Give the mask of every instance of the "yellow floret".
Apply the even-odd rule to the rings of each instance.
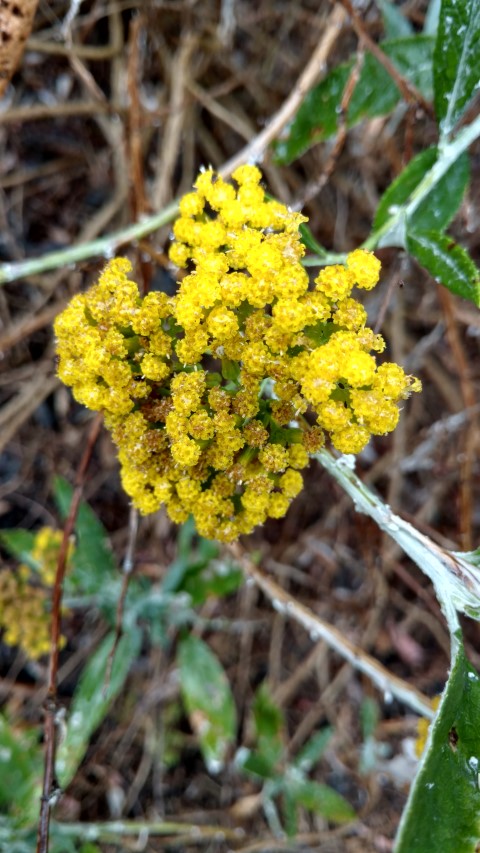
[[[173,459],[179,464],[184,467],[192,467],[198,463],[201,453],[201,449],[197,443],[193,439],[185,437],[171,445],[171,451]]]
[[[361,249],[349,254],[346,266],[328,266],[319,273],[313,292],[301,260],[305,251],[298,228],[306,218],[265,196],[258,167],[242,166],[233,173],[234,185],[208,170],[198,176],[194,191],[182,198],[169,258],[176,264],[190,267],[173,298],[154,291],[141,300],[136,284],[128,279],[130,262],[119,258],[107,265],[97,284],[85,294],[76,296],[55,323],[59,358],[59,373],[81,403],[103,412],[117,446],[124,487],[141,512],[153,512],[164,502],[173,521],[182,522],[191,513],[201,534],[229,541],[271,517],[280,518],[303,486],[300,471],[325,442],[324,428],[340,452],[360,452],[371,435],[392,431],[398,418],[397,403],[421,386],[393,363],[377,368],[371,352],[383,352],[384,340],[367,327],[365,309],[349,295],[355,283],[367,289],[378,281],[379,260]],[[308,426],[316,415],[318,426]]]
[[[340,363],[340,372],[343,378],[353,387],[360,387],[370,385],[374,378],[376,367],[375,358],[360,350],[351,353],[344,359]]]
[[[332,442],[336,449],[343,453],[359,453],[367,444],[370,438],[369,430],[357,424],[353,424],[343,429],[332,432],[331,437]]]
[[[285,496],[291,500],[297,496],[301,491],[303,487],[303,477],[299,472],[288,467],[284,474],[280,478],[278,484]]]
[[[240,186],[249,183],[257,184],[261,181],[262,175],[261,171],[256,166],[248,164],[238,166],[232,174],[232,177]]]
[[[373,288],[378,283],[380,274],[381,264],[372,252],[362,249],[357,249],[349,254],[346,261],[348,269],[351,273],[358,287],[369,290]]]
[[[317,290],[323,293],[332,301],[342,300],[348,297],[354,285],[355,281],[353,273],[340,265],[333,265],[323,268],[315,280]]]

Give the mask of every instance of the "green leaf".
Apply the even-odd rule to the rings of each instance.
[[[256,691],[252,707],[257,735],[259,737],[271,738],[278,737],[282,732],[284,725],[284,718],[281,710],[271,697],[268,686],[264,681]]]
[[[275,764],[270,761],[268,757],[256,751],[252,751],[248,750],[244,751],[240,750],[240,755],[237,754],[237,762],[245,772],[250,773],[263,779],[269,779],[276,776],[275,769]]]
[[[468,155],[464,152],[452,165],[415,209],[409,220],[409,230],[414,231],[443,230],[451,222],[460,206],[469,180],[470,172]],[[432,147],[415,156],[382,196],[374,220],[374,230],[380,229],[399,208],[406,205],[411,195],[429,170],[433,167],[437,159],[437,147]]]
[[[442,0],[438,31],[434,54],[434,96],[436,115],[439,122],[442,138],[448,135],[464,113],[480,84],[480,3],[476,0]]]
[[[480,306],[480,273],[473,261],[465,250],[453,241],[449,236],[433,231],[423,233],[407,233],[407,249],[430,273],[433,277],[439,281],[453,293],[474,302],[475,306]]]
[[[122,688],[128,675],[131,665],[139,653],[141,642],[141,631],[133,630],[121,637],[116,648],[107,691],[104,689],[109,657],[114,641],[114,632],[108,635],[90,659],[81,676],[79,684],[75,691],[66,724],[66,733],[57,750],[56,771],[59,782],[63,788],[70,782],[85,754],[91,737],[105,717],[114,700]]]
[[[80,506],[75,526],[76,540],[76,545],[72,560],[72,568],[67,579],[72,591],[79,590],[86,595],[94,595],[104,588],[107,577],[113,575],[117,578],[118,572],[114,556],[105,529],[91,508],[83,501]],[[73,490],[69,483],[61,477],[54,479],[54,497],[60,513],[63,519],[67,517],[70,508]]]
[[[206,566],[202,563],[189,567],[178,590],[187,592],[190,596],[193,607],[204,603],[210,596],[222,597],[233,593],[240,587],[244,579],[243,572],[236,566],[226,560],[216,560],[211,562]]]
[[[462,558],[469,563],[477,568],[480,568],[480,548],[469,552],[453,552],[458,556]]]
[[[214,596],[220,597],[234,592],[243,583],[243,574],[241,570],[228,560],[219,558],[219,544],[197,536],[194,522],[191,517],[185,524],[181,526],[178,541],[178,556],[169,567],[162,582],[162,593],[187,592],[190,596],[192,605],[202,604],[208,597]]]
[[[307,773],[316,765],[324,753],[327,746],[330,741],[334,730],[330,727],[326,727],[314,734],[298,753],[292,765],[298,767],[302,772]]]
[[[273,769],[283,756],[285,750],[284,741],[284,716],[282,711],[272,698],[270,692],[268,684],[264,681],[256,691],[252,706],[252,710],[254,719],[257,738],[257,751],[264,761]]]
[[[423,33],[426,35],[436,35],[438,28],[439,17],[440,15],[441,0],[430,0],[424,22]]]
[[[228,748],[233,742],[236,732],[236,710],[228,679],[218,659],[204,642],[195,636],[189,636],[180,641],[178,649],[178,659],[181,688],[184,704],[189,716],[191,726],[197,735],[204,759],[210,772],[218,772],[223,766]]]
[[[0,781],[0,812],[7,814],[14,820],[16,826],[24,826],[36,820],[39,808],[43,762],[42,751],[39,745],[39,734],[37,730],[30,731],[15,729],[5,717],[0,714],[0,760],[1,764]]]
[[[283,164],[290,163],[315,144],[334,135],[337,131],[339,115],[338,111],[345,86],[353,66],[353,60],[335,67],[321,83],[309,92],[297,113],[290,127],[288,136],[275,144],[276,160]],[[352,96],[347,116],[347,125],[351,127],[366,117],[372,117],[387,114],[393,110],[401,98],[398,88],[384,68],[371,54],[367,53],[359,79]],[[426,98],[432,98],[432,59],[434,40],[429,36],[417,35],[404,38],[384,41],[380,45],[404,77],[420,89]]]
[[[381,10],[385,28],[385,32],[388,39],[393,39],[413,35],[413,29],[408,19],[404,16],[399,8],[390,0],[377,0],[377,4]]]
[[[31,553],[34,545],[35,533],[22,529],[5,529],[0,534],[0,542],[9,553],[19,561],[25,563],[33,569],[36,569],[36,562],[32,560]]]
[[[309,228],[303,222],[299,228],[301,240],[305,247],[317,255],[321,257],[326,256],[327,253],[324,247],[321,246],[315,239]]]
[[[290,795],[295,802],[310,811],[336,823],[343,823],[353,820],[356,816],[354,809],[343,797],[327,785],[310,780],[298,778],[289,775],[286,781]]]
[[[467,659],[462,646],[460,646],[436,716],[430,731],[420,769],[412,786],[399,829],[395,849],[396,853],[424,853],[429,850],[445,853],[473,853],[480,836],[480,792],[478,783],[480,764],[480,678]]]

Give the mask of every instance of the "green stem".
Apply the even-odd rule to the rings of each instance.
[[[381,228],[374,232],[363,244],[363,248],[368,249],[392,245],[389,241],[389,234],[397,234],[403,222],[408,220],[421,203],[429,194],[434,187],[458,158],[480,134],[480,115],[471,124],[461,130],[453,141],[440,146],[438,150],[438,158],[434,165],[425,175],[422,180],[412,193],[408,204],[400,207],[385,223]]]
[[[453,651],[457,648],[458,642],[459,622],[457,612],[465,613],[478,620],[480,616],[480,578],[478,572],[460,555],[443,549],[408,523],[393,513],[389,506],[363,484],[353,470],[354,456],[343,456],[336,458],[326,450],[322,450],[314,456],[322,466],[329,472],[352,499],[357,510],[370,516],[384,532],[390,536],[430,579],[433,584],[450,631]]]
[[[480,136],[480,115],[471,124],[461,130],[453,141],[440,144],[438,150],[438,159],[411,194],[408,203],[398,208],[384,224],[381,228],[373,232],[367,240],[363,243],[362,248],[373,250],[379,247],[396,246],[400,245],[405,249],[405,226],[411,216],[461,154]],[[334,263],[344,263],[347,255],[331,253],[323,255],[311,255],[303,260],[303,266],[308,267],[319,267]]]
[[[174,201],[159,213],[141,220],[121,230],[89,242],[52,252],[39,257],[0,265],[0,285],[31,276],[36,275],[81,261],[101,256],[108,258],[113,257],[120,246],[145,237],[172,221],[178,213],[178,202]]]

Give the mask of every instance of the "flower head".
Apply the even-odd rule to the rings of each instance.
[[[129,280],[130,264],[122,258],[109,263],[95,286],[86,293],[75,297],[56,323],[61,378],[72,387],[76,399],[93,409],[102,409],[119,450],[124,488],[141,511],[148,514],[164,503],[172,519],[178,522],[193,514],[200,534],[229,542],[271,517],[280,518],[303,486],[300,471],[323,443],[327,432],[334,446],[342,452],[360,452],[372,434],[391,432],[399,418],[397,404],[420,386],[396,364],[377,365],[373,352],[381,352],[385,341],[366,326],[366,311],[351,294],[355,286],[368,289],[377,283],[381,264],[372,253],[359,249],[348,255],[346,265],[326,266],[315,279],[313,291],[301,261],[304,251],[298,227],[306,218],[265,196],[258,167],[243,165],[234,172],[232,185],[208,169],[199,175],[193,191],[182,198],[170,253],[171,262],[188,269],[173,299],[154,292],[141,299],[135,284]],[[315,426],[304,417],[308,409],[317,419]]]

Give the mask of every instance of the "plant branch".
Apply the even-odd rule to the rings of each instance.
[[[343,633],[292,597],[269,576],[263,573],[249,558],[237,543],[228,547],[235,560],[239,562],[246,576],[252,578],[270,600],[275,609],[294,619],[305,628],[314,641],[323,640],[357,670],[366,675],[383,693],[391,694],[423,716],[433,718],[433,709],[429,699],[409,684],[391,673],[374,658],[346,638]]]
[[[435,117],[432,105],[426,100],[421,92],[408,80],[402,76],[391,60],[384,52],[381,48],[369,35],[360,17],[355,10],[350,0],[340,0],[340,1],[348,13],[351,19],[353,27],[359,39],[385,69],[392,79],[401,93],[406,102],[420,105],[425,112],[432,118]]]
[[[113,258],[120,246],[143,238],[172,221],[178,213],[178,201],[173,201],[160,212],[152,216],[147,217],[119,231],[86,243],[52,252],[43,256],[10,263],[5,263],[0,266],[0,285],[96,257]],[[341,7],[335,7],[328,20],[322,37],[310,60],[294,86],[290,95],[265,128],[236,155],[219,169],[219,173],[223,178],[227,177],[240,165],[246,162],[261,161],[268,146],[280,133],[298,109],[305,96],[324,70],[327,58],[339,34],[346,15]]]
[[[61,630],[61,608],[63,588],[70,539],[73,533],[81,499],[87,468],[103,422],[103,415],[97,415],[91,425],[85,449],[77,472],[75,486],[68,516],[64,526],[63,537],[58,557],[52,600],[51,635],[51,645],[48,677],[47,696],[45,704],[44,740],[45,744],[44,772],[39,820],[36,853],[48,853],[49,825],[51,808],[55,803],[59,792],[55,785],[54,774],[56,743],[55,729],[57,713],[57,679]]]
[[[460,554],[445,550],[391,511],[390,507],[364,485],[353,471],[354,456],[342,456],[335,458],[327,450],[322,450],[314,457],[336,480],[352,499],[357,510],[370,516],[384,532],[389,535],[431,580],[449,628],[453,650],[457,647],[459,626],[457,611],[476,619],[480,619],[480,573]]]

